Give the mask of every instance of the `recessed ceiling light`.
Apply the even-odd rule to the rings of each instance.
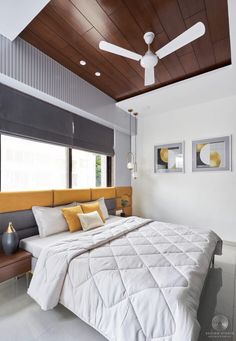
[[[82,60],[81,59],[80,63],[82,66],[86,65],[86,61]]]
[[[99,72],[95,72],[95,76],[97,76],[97,77],[101,76],[101,73]]]

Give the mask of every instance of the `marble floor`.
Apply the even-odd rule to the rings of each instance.
[[[103,341],[107,340],[94,330],[85,324],[69,311],[60,305],[54,310],[45,312],[40,310],[37,304],[27,295],[26,290],[27,286],[25,276],[17,280],[13,280],[0,284],[0,340],[3,341],[68,341]],[[224,246],[223,256],[216,256],[215,264],[215,268],[210,270],[206,284],[202,294],[198,317],[202,330],[200,336],[199,341],[208,341],[212,340],[223,341],[231,341],[236,340],[236,257],[236,248],[229,246]],[[218,331],[212,327],[212,318],[219,316],[223,316],[223,322],[227,321],[228,325],[227,329]]]

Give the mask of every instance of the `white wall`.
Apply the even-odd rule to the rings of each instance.
[[[21,33],[24,29],[38,14],[49,2],[51,0],[39,0],[35,1],[27,0],[9,0],[7,1],[1,1],[0,22],[0,33],[12,41]]]
[[[139,121],[137,142],[138,150],[138,166],[139,178],[133,181],[134,198],[134,213],[140,215],[174,223],[187,224],[192,226],[209,227],[216,231],[224,240],[236,242],[236,157],[235,153],[236,147],[236,96],[204,103],[154,115],[141,115]],[[233,134],[233,145],[232,172],[191,172],[191,166],[192,161],[191,154],[191,143],[193,139],[223,136]],[[184,174],[164,174],[154,173],[154,145],[161,143],[177,142],[185,140],[186,160],[186,170]]]

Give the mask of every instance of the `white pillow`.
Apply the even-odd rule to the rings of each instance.
[[[51,208],[51,207],[32,206],[32,210],[38,227],[40,237],[47,237],[47,236],[66,231],[68,230],[68,226],[66,221],[62,213],[61,208],[67,207],[71,207],[76,206],[76,203],[72,203],[70,204]]]
[[[104,225],[104,224],[100,216],[97,211],[92,212],[83,214],[77,214],[80,220],[82,228],[85,231],[87,231],[94,228],[99,227]]]
[[[101,210],[105,219],[108,219],[109,217],[108,209],[107,208],[104,197],[101,198],[97,200],[99,204]]]

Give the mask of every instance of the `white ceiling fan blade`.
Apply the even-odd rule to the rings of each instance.
[[[166,56],[174,52],[184,46],[190,43],[205,34],[205,26],[202,22],[198,22],[190,28],[171,41],[166,45],[157,51],[156,50],[156,55],[157,55],[159,59],[161,59]]]
[[[104,41],[100,41],[99,46],[100,49],[108,52],[112,53],[128,58],[138,61],[142,58],[142,55],[136,53],[120,47],[116,45]]]
[[[151,67],[149,68],[145,68],[145,86],[151,85],[155,83],[154,68],[155,67]]]

